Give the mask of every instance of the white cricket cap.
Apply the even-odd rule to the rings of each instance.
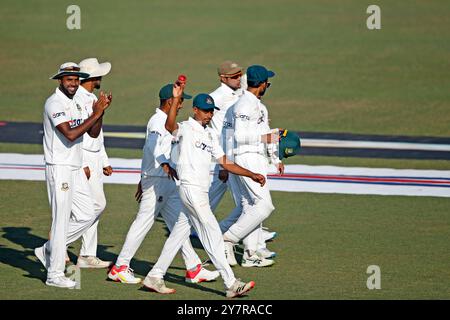
[[[111,63],[107,62],[102,63],[100,64],[97,59],[98,58],[89,58],[82,60],[79,64],[81,71],[86,73],[90,75],[86,78],[80,77],[84,80],[91,78],[104,76],[108,74],[110,72],[111,68]]]

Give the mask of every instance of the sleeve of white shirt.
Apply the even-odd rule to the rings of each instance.
[[[234,113],[235,119],[235,129],[234,136],[235,140],[238,145],[254,145],[259,143],[261,139],[260,135],[257,130],[258,113],[256,107],[252,106],[251,108],[243,104],[238,103],[235,107]]]
[[[225,154],[222,147],[220,145],[219,141],[216,136],[212,131],[212,149],[211,153],[213,157],[217,160],[223,157]]]
[[[62,104],[55,102],[50,102],[45,105],[45,110],[47,118],[48,117],[55,128],[60,124],[62,123],[71,121],[69,115],[65,113],[64,107]]]
[[[100,156],[102,160],[102,164],[103,168],[110,166],[110,164],[108,156],[105,149],[104,144],[102,144],[99,153],[100,151]]]

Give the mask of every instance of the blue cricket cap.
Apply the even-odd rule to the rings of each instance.
[[[159,94],[159,98],[163,100],[165,100],[169,99],[173,97],[173,84],[167,84],[160,89]],[[192,97],[192,96],[183,92],[182,97],[182,98],[187,99],[191,99]]]
[[[269,78],[275,76],[275,72],[268,70],[263,66],[259,65],[253,65],[249,67],[248,68],[246,72],[247,76],[247,80],[250,81],[258,83],[266,82]]]
[[[204,110],[208,111],[216,109],[217,110],[221,110],[215,106],[214,99],[209,95],[204,93],[200,93],[194,98],[193,103],[193,107],[196,107],[202,110]]]

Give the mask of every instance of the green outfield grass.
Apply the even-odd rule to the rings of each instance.
[[[105,123],[145,125],[157,102],[157,92],[162,85],[175,79],[179,73],[185,73],[190,81],[186,91],[196,94],[203,91],[210,92],[218,85],[216,70],[218,64],[225,59],[234,59],[246,67],[254,63],[266,65],[277,73],[265,100],[269,108],[273,127],[284,127],[296,130],[387,134],[448,136],[450,119],[449,71],[450,30],[449,3],[445,0],[423,1],[376,1],[382,11],[382,30],[370,32],[366,27],[367,3],[356,0],[333,1],[329,0],[309,1],[286,0],[226,1],[193,0],[189,1],[164,0],[158,1],[76,1],[81,9],[81,30],[67,30],[66,25],[68,1],[25,1],[3,0],[0,12],[0,29],[2,48],[0,55],[2,74],[0,81],[0,120],[41,121],[44,100],[54,91],[55,82],[48,79],[63,61],[76,61],[93,56],[113,62],[112,72],[105,79],[103,88],[113,90],[114,102],[105,119]],[[189,111],[190,102],[186,102],[185,117]]]
[[[449,299],[448,282],[450,275],[448,264],[450,259],[449,240],[450,217],[448,211],[450,200],[441,198],[421,197],[386,197],[272,192],[276,210],[266,224],[280,234],[268,247],[278,253],[274,267],[255,270],[238,266],[233,269],[238,277],[256,280],[257,286],[244,300],[257,299]],[[48,233],[50,224],[50,214],[46,198],[46,191],[44,182],[0,181],[0,190],[5,199],[0,204],[2,227],[0,231],[0,299],[203,299],[224,299],[222,281],[207,284],[193,285],[183,283],[184,269],[182,261],[178,255],[167,275],[167,284],[178,290],[175,295],[163,296],[141,290],[139,285],[123,285],[106,281],[105,270],[81,270],[81,290],[66,290],[47,287],[43,282],[45,275],[43,268],[33,255],[32,249],[42,244]],[[99,226],[99,257],[115,260],[121,248],[127,231],[136,214],[137,206],[133,199],[135,187],[123,185],[105,185],[108,205]],[[138,276],[144,277],[158,257],[167,233],[162,222],[156,222],[131,264]],[[378,265],[381,269],[381,290],[369,290],[365,287],[368,276],[366,272],[368,265]],[[222,218],[232,205],[228,196],[218,209],[218,216]],[[78,241],[69,250],[72,261],[76,261],[79,247]],[[203,249],[196,249],[202,259],[207,257]]]

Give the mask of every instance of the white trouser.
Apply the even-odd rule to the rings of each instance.
[[[243,211],[236,223],[232,225],[224,235],[228,239],[236,243],[244,238],[244,244],[248,251],[256,251],[260,245],[262,236],[261,231],[262,222],[269,217],[274,208],[267,182],[263,187],[249,178],[240,176],[240,183],[237,184],[243,207]],[[234,157],[237,164],[254,172],[262,174],[267,178],[267,170],[268,166],[266,157],[256,153],[246,153]]]
[[[94,210],[96,215],[96,220],[92,226],[82,235],[82,243],[80,251],[80,256],[95,256],[97,255],[98,221],[106,206],[106,200],[103,188],[103,162],[99,152],[89,152],[84,150],[83,153],[84,161],[89,166],[90,172],[90,177],[88,181],[88,184],[90,188],[94,206]]]
[[[234,186],[238,183],[238,177],[232,173],[228,173],[228,179],[226,183],[220,180],[218,176],[218,170],[215,170],[215,173],[213,177],[209,191],[210,206],[212,211],[215,212],[226,191],[230,188],[232,195],[232,197],[235,203],[235,207],[228,215],[225,219],[221,220],[219,224],[221,229],[222,233],[226,232],[230,226],[236,222],[242,212],[242,207],[240,199],[241,196],[235,192],[239,192],[238,186]]]
[[[116,262],[117,266],[125,265],[129,266],[132,258],[140,246],[149,230],[150,230],[160,212],[165,221],[168,228],[171,232],[177,220],[182,207],[176,183],[166,177],[150,177],[148,178],[142,178],[141,183],[143,192],[138,213],[128,232],[125,242]],[[187,269],[192,269],[202,262],[194,250],[189,239],[185,239],[181,248],[183,258]]]
[[[218,178],[218,170],[215,171],[209,192],[209,196],[211,209],[214,213],[224,195],[228,188],[231,190],[232,195],[235,205],[234,209],[229,213],[227,217],[219,222],[222,233],[225,233],[239,218],[242,213],[241,188],[240,186],[241,182],[238,176],[231,173],[229,173],[227,182],[225,183]],[[266,244],[263,237],[262,228],[262,223],[259,232],[257,249],[261,249],[266,248]],[[243,241],[244,243],[244,249],[248,249],[246,245],[248,243],[252,244],[254,242],[250,237],[250,242],[246,240],[246,236]],[[251,237],[256,237],[257,233],[253,235],[248,235]]]
[[[224,243],[219,225],[209,206],[208,192],[194,186],[187,186],[181,185],[179,189],[180,193],[180,197],[185,209],[179,213],[178,219],[171,233],[164,246],[160,256],[157,262],[147,276],[163,278],[180,247],[189,237],[191,226],[194,227],[203,246],[215,267],[220,273],[227,288],[231,287],[235,280],[234,274],[226,260]]]
[[[82,168],[78,169],[69,166],[57,165],[46,165],[46,176],[48,196],[52,212],[52,222],[50,234],[50,240],[45,243],[45,249],[50,252],[50,261],[47,276],[48,279],[64,276],[66,247],[71,243],[78,239],[92,224],[96,218],[88,184],[87,179]]]

